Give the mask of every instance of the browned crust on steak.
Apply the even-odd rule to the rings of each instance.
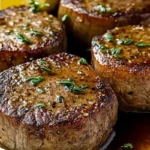
[[[74,150],[94,150],[106,140],[111,132],[117,118],[117,109],[118,105],[116,97],[110,86],[103,81],[92,68],[90,65],[82,65],[77,62],[81,59],[76,56],[64,53],[54,55],[49,57],[37,60],[11,68],[0,73],[0,127],[2,131],[0,134],[0,142],[11,149],[19,150],[23,149],[28,150],[61,150],[71,149]],[[84,93],[73,93],[65,89],[60,83],[61,80],[71,78],[72,78],[78,86],[86,83],[88,86],[84,91]],[[36,86],[30,85],[27,79],[36,76],[41,76],[45,79]],[[42,71],[39,62],[44,61],[45,66],[56,72],[51,74]],[[58,95],[64,97],[65,102],[61,103],[57,102],[56,99]],[[45,88],[46,92],[41,94],[36,91],[40,87]],[[44,108],[34,107],[39,103],[45,104]],[[8,126],[12,126],[10,130],[6,130]],[[8,135],[10,135],[8,140]]]
[[[24,6],[20,6],[22,7],[14,7],[6,9],[7,10],[0,11],[0,71],[2,71],[14,65],[29,61],[33,59],[46,56],[52,54],[61,52],[66,50],[66,37],[64,27],[54,16],[50,15],[46,12],[43,11],[35,13],[30,12],[28,8]],[[19,40],[19,35],[22,35],[29,40],[29,42]]]
[[[127,111],[150,111],[150,96],[149,98],[150,92],[150,46],[141,47],[135,46],[139,42],[150,43],[150,27],[136,26],[128,26],[124,27],[116,28],[107,32],[103,36],[95,37],[92,42],[93,43],[92,50],[92,62],[95,68],[100,74],[104,78],[109,81],[118,97],[120,104],[120,109]],[[110,50],[113,48],[120,48],[121,51],[118,58],[108,52]],[[116,43],[120,39],[131,39],[134,41],[130,44],[126,45]],[[111,34],[115,40],[113,42],[109,42],[105,39],[107,34]],[[107,51],[103,52],[100,49],[100,45],[106,46]]]
[[[63,15],[67,14],[69,17],[68,21],[65,22],[66,27],[68,31],[74,33],[72,34],[84,43],[89,46],[91,43],[92,38],[97,35],[101,35],[105,33],[108,29],[111,29],[117,26],[133,25],[138,24],[142,24],[146,25],[149,24],[150,17],[150,2],[147,0],[129,0],[122,1],[110,0],[79,0],[61,0],[58,15],[59,19],[61,19]],[[102,13],[99,10],[99,4],[108,5],[111,11]]]

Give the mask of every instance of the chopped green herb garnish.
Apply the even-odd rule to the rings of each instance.
[[[116,54],[120,54],[121,52],[121,48],[117,47],[116,48],[112,48],[111,51],[112,56],[113,55]]]
[[[31,36],[42,36],[42,33],[36,30],[33,30],[30,32]]]
[[[120,45],[129,45],[133,43],[133,40],[131,39],[117,39],[117,43]]]
[[[49,7],[51,5],[49,3],[45,3],[45,4],[41,6],[42,5],[38,4],[40,3],[34,0],[30,0],[29,5],[31,6],[30,11],[35,13],[40,11],[41,9],[45,7]]]
[[[133,149],[133,145],[131,143],[127,143],[122,146],[120,147],[124,148],[128,148]]]
[[[40,6],[39,2],[35,1],[36,0],[31,0],[29,3],[29,5],[31,5],[30,11],[35,13],[36,12],[40,11]]]
[[[44,61],[40,61],[38,62],[40,65],[44,65],[46,63]]]
[[[39,103],[38,103],[34,105],[34,107],[43,108],[45,107],[45,104]]]
[[[38,63],[40,66],[42,71],[44,71],[48,73],[54,73],[54,71],[52,71],[52,70],[45,67],[45,65],[44,67],[45,63],[44,61],[38,61]]]
[[[83,89],[77,85],[73,85],[69,87],[69,91],[71,91],[73,93],[85,93]]]
[[[96,46],[95,45],[99,48],[102,53],[106,52],[106,47],[102,44],[101,44],[96,41],[92,41],[92,46]]]
[[[112,9],[112,8],[101,3],[98,5],[99,12],[102,13],[107,13],[108,12],[109,13],[114,12],[116,11]]]
[[[117,47],[111,49],[107,49],[107,53],[111,54],[112,55],[114,56],[112,57],[120,58],[124,57],[121,55],[121,48]]]
[[[83,87],[76,85],[73,79],[68,79],[66,80],[61,80],[60,83],[61,84],[65,87],[65,89],[69,90],[70,92],[78,94],[76,93],[85,93],[83,89],[84,88],[86,88],[88,86],[84,87],[86,86]]]
[[[99,4],[98,6],[100,13],[104,13],[107,12],[107,9],[105,5],[103,4]]]
[[[57,96],[57,101],[60,103],[65,103],[64,97],[62,96]]]
[[[48,3],[46,3],[42,6],[45,7],[49,7],[51,5]]]
[[[78,62],[78,64],[88,65],[87,64],[89,63],[85,60],[87,59],[81,58],[80,58]]]
[[[45,67],[41,67],[41,70],[46,72],[49,73],[53,73],[55,72]]]
[[[137,42],[135,45],[139,47],[146,47],[150,46],[150,44],[148,44],[144,42]]]
[[[65,80],[61,80],[60,83],[61,84],[65,86],[70,86],[76,83],[74,81],[73,79],[67,79]]]
[[[44,77],[40,76],[36,77],[32,77],[26,80],[29,81],[31,85],[35,85],[33,86],[37,85],[44,80]]]
[[[65,22],[69,20],[69,17],[66,13],[62,18],[62,22]]]
[[[40,93],[45,93],[46,92],[44,88],[37,88],[37,91]]]
[[[114,41],[114,38],[112,34],[108,33],[106,33],[105,36],[104,36],[107,41],[110,42]]]
[[[32,43],[31,42],[30,40],[23,35],[21,34],[17,34],[17,39],[22,42],[28,44]]]
[[[84,84],[79,86],[83,89],[88,88],[88,85],[86,84]]]
[[[124,57],[120,54],[114,54],[113,56],[116,58],[122,58]]]

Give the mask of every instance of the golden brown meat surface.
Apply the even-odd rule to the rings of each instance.
[[[59,14],[58,12],[59,19],[62,19],[65,23],[67,30],[70,32],[81,41],[87,45],[89,46],[91,43],[92,38],[97,35],[101,35],[105,33],[108,29],[111,29],[117,26],[122,26],[136,24],[144,24],[146,25],[150,23],[150,1],[148,0],[95,0],[61,0],[59,10]],[[62,17],[66,15],[67,16],[68,16],[66,20],[65,18],[67,17]]]
[[[136,26],[128,26],[124,27],[116,28],[107,32],[103,36],[95,37],[92,42],[92,62],[95,69],[99,72],[100,76],[104,77],[105,79],[109,81],[117,95],[120,103],[120,109],[127,111],[150,111],[150,27]]]
[[[104,82],[98,75],[91,66],[87,64],[86,60],[70,54],[63,53],[54,55],[41,59],[35,60],[31,62],[14,67],[0,73],[0,143],[12,150],[67,150],[95,150],[98,146],[103,144],[111,132],[113,127],[116,122],[117,118],[118,104],[116,96],[109,85]]]
[[[57,20],[54,16],[50,15],[46,12],[41,11],[41,12],[32,13],[27,7],[23,6],[19,7],[15,7],[6,9],[7,10],[0,11],[0,71],[2,71],[14,65],[16,65],[36,58],[46,56],[54,53],[58,53],[66,50],[66,37],[63,25]]]

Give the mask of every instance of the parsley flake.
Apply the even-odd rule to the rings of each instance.
[[[30,82],[30,84],[36,86],[37,85],[44,80],[44,77],[40,76],[36,77],[32,77],[26,80]]]
[[[49,73],[54,73],[54,71],[52,71],[52,70],[45,67],[41,67],[41,70],[46,72]]]
[[[110,42],[114,41],[114,38],[112,34],[108,33],[107,32],[104,36],[107,41]]]
[[[98,6],[100,13],[103,13],[107,12],[106,6],[103,4],[99,4]]]
[[[47,7],[51,6],[50,5],[49,3],[44,3],[42,6],[39,4],[40,3],[34,0],[30,0],[29,5],[31,6],[30,11],[34,13],[39,12],[42,8]]]
[[[124,148],[128,148],[133,149],[133,145],[131,143],[127,143],[122,146],[120,147]]]
[[[146,47],[150,46],[150,44],[148,44],[144,42],[137,42],[135,45],[139,47]]]
[[[104,46],[104,45],[99,43],[96,41],[92,41],[92,46],[97,46],[100,50],[102,53],[106,52],[106,46]]]
[[[34,107],[43,108],[45,107],[45,104],[39,103],[38,103],[34,105]]]
[[[89,63],[85,60],[87,59],[81,58],[80,58],[78,62],[79,65],[83,64],[81,65],[87,65]]]
[[[69,20],[69,17],[66,13],[63,17],[62,15],[62,20],[61,18],[62,22],[65,22]]]
[[[65,100],[63,96],[58,95],[56,98],[59,103],[65,103]]]
[[[88,87],[87,86],[87,85],[83,87],[83,85],[80,86],[76,85],[73,79],[67,79],[65,80],[61,80],[60,83],[61,84],[65,87],[64,88],[73,93],[77,94],[81,94],[85,93],[83,89]]]
[[[133,40],[131,39],[117,39],[117,43],[120,45],[129,45],[133,43]]]
[[[21,34],[17,34],[17,39],[21,42],[28,44],[32,43],[31,42],[30,40],[23,35]]]
[[[121,54],[121,48],[117,47],[111,49],[109,49],[106,51],[110,54],[114,56],[112,57],[118,58],[122,58],[123,56]]]

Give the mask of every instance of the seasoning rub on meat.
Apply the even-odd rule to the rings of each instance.
[[[127,26],[125,27],[115,28],[115,29],[108,31],[102,36],[95,37],[92,42],[92,62],[94,67],[99,73],[99,75],[109,81],[118,97],[120,104],[120,109],[127,111],[150,111],[150,27],[136,26]]]
[[[29,61],[33,59],[45,56],[52,54],[61,52],[66,50],[66,37],[64,28],[62,24],[53,16],[48,14],[47,12],[34,10],[30,8],[24,7],[26,6],[23,6],[19,7],[15,7],[9,8],[5,10],[0,11],[0,71],[2,71],[14,65]]]
[[[84,58],[80,58],[70,54],[63,53],[52,55],[45,58],[32,61],[9,69],[0,73],[0,143],[2,144],[11,150],[62,150],[94,150],[103,144],[109,136],[117,119],[118,104],[116,96],[110,86],[104,82],[87,62]]]
[[[121,26],[137,24],[145,24],[145,25],[150,23],[150,1],[148,0],[61,0],[58,15],[60,20],[64,22],[69,33],[72,33],[72,35],[81,41],[86,45],[90,46],[92,38],[97,35],[101,35],[105,33],[108,29],[111,29],[117,26]]]

